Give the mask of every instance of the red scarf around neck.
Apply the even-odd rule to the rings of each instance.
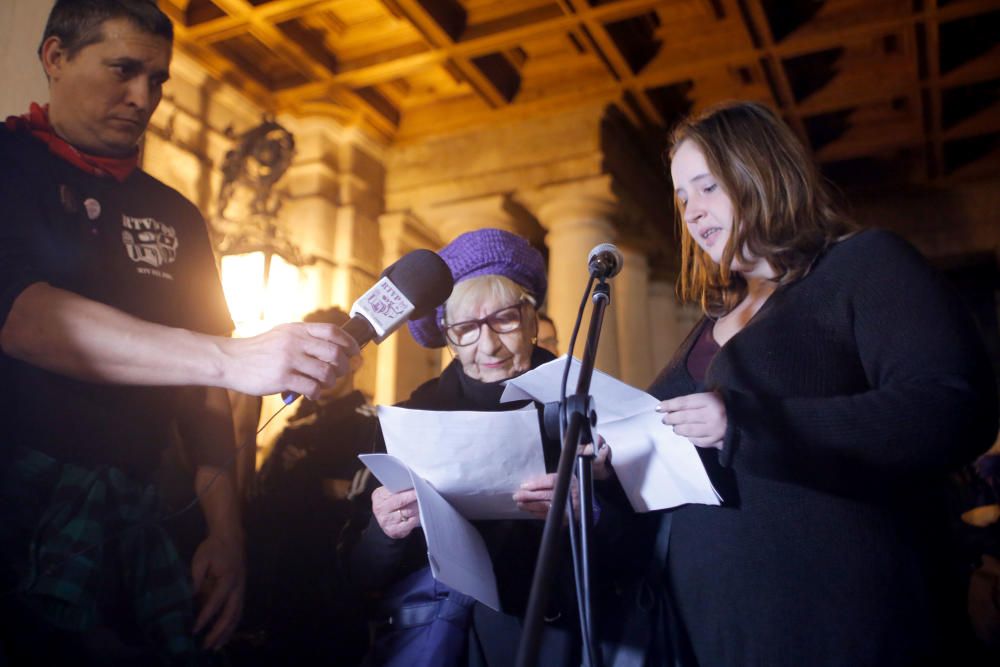
[[[48,118],[48,105],[42,106],[31,102],[29,113],[21,116],[9,116],[6,120],[6,128],[11,131],[26,131],[47,145],[51,152],[86,172],[98,176],[111,176],[121,183],[138,167],[138,150],[133,151],[129,156],[119,158],[90,155],[79,150],[57,135]]]

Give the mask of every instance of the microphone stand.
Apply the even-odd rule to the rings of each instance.
[[[578,599],[583,599],[581,614],[581,631],[587,646],[590,667],[598,667],[592,632],[589,592],[589,577],[590,529],[593,518],[592,469],[593,455],[581,456],[577,454],[581,435],[585,434],[593,420],[589,392],[605,310],[610,302],[610,288],[605,277],[601,276],[591,298],[594,304],[575,394],[567,399],[568,424],[565,429],[552,502],[545,523],[516,662],[517,667],[530,667],[536,664],[540,642],[544,611],[548,596],[548,585],[552,577],[573,468],[574,460],[578,461],[580,491],[581,523],[579,553],[583,564],[581,581],[584,591],[578,591]],[[566,364],[572,363],[572,357],[568,357]]]

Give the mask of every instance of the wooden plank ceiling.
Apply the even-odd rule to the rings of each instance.
[[[1000,171],[1000,0],[159,0],[177,24],[177,44],[217,76],[234,84],[271,110],[329,114],[398,143],[506,119],[546,114],[597,101],[613,104],[648,137],[683,115],[727,98],[757,99],[777,108],[810,147],[831,177],[847,186],[951,182]]]

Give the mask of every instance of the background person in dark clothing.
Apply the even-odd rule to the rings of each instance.
[[[310,493],[320,491],[331,500],[346,500],[356,473],[364,469],[358,458],[358,454],[371,452],[376,427],[375,410],[366,396],[354,388],[353,376],[360,368],[362,359],[358,356],[351,359],[350,372],[342,377],[332,386],[323,390],[316,400],[304,399],[274,444],[257,477],[257,490],[262,497],[277,492],[277,488],[308,487]],[[349,315],[337,307],[313,311],[302,319],[306,322],[324,322],[343,326],[349,319]]]
[[[538,347],[549,351],[554,355],[559,356],[558,348],[559,344],[557,331],[553,320],[544,313],[538,312]]]
[[[1000,661],[1000,493],[1000,479],[998,465],[1000,458],[995,449],[966,466],[952,476],[954,496],[952,513],[954,521],[957,545],[962,551],[968,577],[968,612],[976,637],[991,651],[992,665]]]
[[[884,231],[858,231],[836,210],[816,171],[791,131],[766,108],[750,102],[713,108],[678,125],[669,155],[682,236],[681,295],[702,305],[705,315],[652,386],[667,425],[693,442],[724,501],[721,507],[690,505],[665,514],[671,531],[664,583],[692,660],[702,666],[969,664],[961,651],[962,592],[948,541],[946,475],[991,445],[997,430],[997,392],[990,365],[971,318],[959,300],[910,245]]]
[[[363,487],[367,476],[357,454],[372,452],[377,426],[375,411],[365,395],[354,389],[352,371],[314,400],[303,399],[259,471],[255,492],[247,510],[249,576],[246,629],[253,635],[240,643],[240,664],[273,664],[277,661],[304,665],[322,655],[340,665],[358,664],[366,651],[368,634],[362,603],[353,585],[342,576],[337,559],[337,542],[352,509],[352,493]],[[337,307],[311,312],[303,320],[343,325],[350,317]],[[362,357],[353,357],[351,370],[358,371]]]

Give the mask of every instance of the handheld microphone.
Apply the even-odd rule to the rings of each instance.
[[[424,249],[417,249],[405,255],[383,271],[379,280],[354,303],[350,311],[351,319],[341,328],[363,348],[370,341],[380,343],[400,327],[407,319],[418,319],[432,312],[450,296],[454,282],[451,272],[446,263],[434,252]],[[298,394],[285,392],[281,396],[286,405],[298,398]]]
[[[454,282],[449,268],[437,254],[429,250],[419,249],[408,253],[384,270],[379,280],[366,292],[356,300],[350,311],[351,318],[343,328],[362,347],[370,341],[380,343],[409,319],[418,319],[432,312],[450,296]]]
[[[607,279],[613,277],[619,273],[623,267],[624,261],[622,254],[615,245],[608,243],[603,243],[594,247],[590,252],[588,258],[588,269],[591,274],[600,279]]]

